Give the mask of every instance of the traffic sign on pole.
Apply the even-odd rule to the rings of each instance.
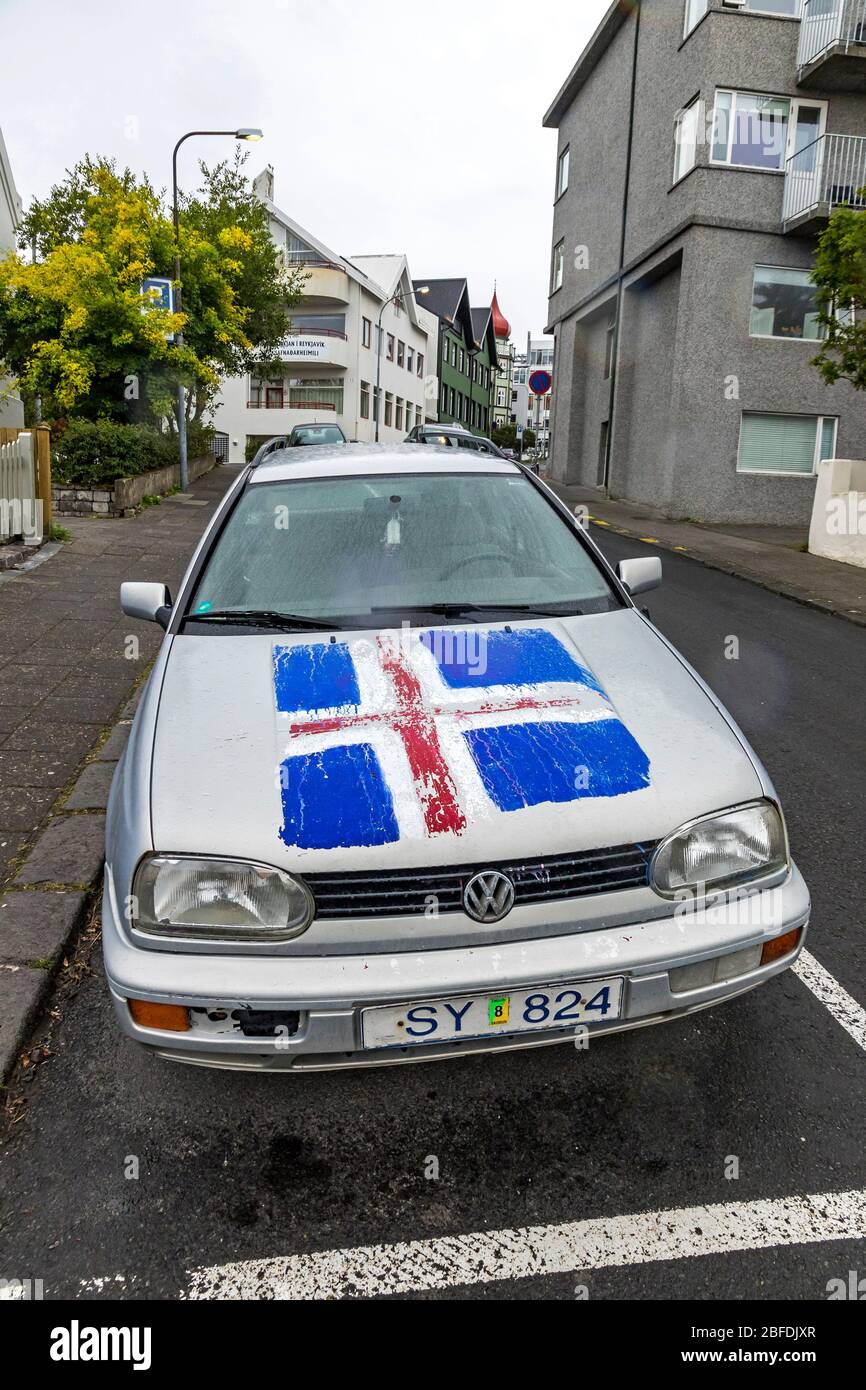
[[[532,392],[537,396],[544,396],[548,394],[552,387],[552,377],[550,373],[546,371],[540,370],[533,373],[529,379],[529,385]]]

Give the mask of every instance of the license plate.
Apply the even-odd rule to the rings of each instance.
[[[622,1013],[624,983],[622,978],[447,999],[400,1006],[365,1010],[362,1015],[363,1046],[367,1050],[394,1047],[420,1046],[496,1036],[571,1029],[619,1019]]]

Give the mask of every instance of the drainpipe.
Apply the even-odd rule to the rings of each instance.
[[[618,378],[621,320],[624,296],[624,275],[630,184],[632,162],[639,44],[642,9],[641,0],[635,0],[635,32],[634,37],[625,176],[621,225],[616,305],[611,360],[608,425],[604,465],[603,489],[608,493],[610,484],[613,440],[614,436]]]

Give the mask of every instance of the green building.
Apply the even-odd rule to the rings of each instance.
[[[481,436],[489,436],[493,421],[493,406],[498,360],[492,308],[471,309],[468,285],[466,279],[420,280],[414,282],[416,290],[428,286],[430,291],[420,302],[439,319],[438,363],[439,390],[438,419],[440,423],[458,424]]]

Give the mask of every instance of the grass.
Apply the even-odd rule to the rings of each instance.
[[[48,540],[57,543],[64,543],[73,540],[72,533],[66,528],[57,524],[52,523],[48,529]]]
[[[162,500],[161,496],[157,495],[145,495],[141,500],[139,504],[139,509],[143,510],[160,504]]]

